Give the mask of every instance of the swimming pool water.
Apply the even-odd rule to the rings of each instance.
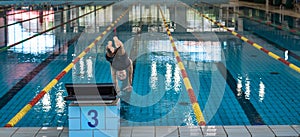
[[[198,40],[192,33],[174,33],[175,42],[185,67],[206,121],[208,125],[255,125],[266,124],[271,125],[284,124],[288,125],[295,124],[300,124],[300,109],[299,105],[300,87],[300,75],[296,72],[280,62],[272,58],[248,44],[241,41],[227,33],[204,33],[211,36],[203,36],[204,32],[199,34],[202,40]],[[121,93],[121,126],[145,126],[149,125],[162,126],[180,126],[197,124],[187,92],[184,86],[180,71],[175,60],[167,34],[163,32],[159,33],[153,32],[138,34],[127,32],[118,32],[119,37],[124,43],[134,62],[134,68],[133,91]],[[68,103],[62,98],[67,95],[64,85],[66,83],[107,83],[112,81],[110,73],[109,63],[105,60],[104,53],[105,43],[114,35],[112,31],[103,39],[87,55],[83,57],[63,79],[43,97],[16,126],[46,126],[50,127],[63,126],[68,127]],[[81,34],[78,40],[59,55],[48,59],[47,64],[8,102],[0,110],[1,127],[9,120],[38,93],[97,37],[100,33],[85,32]],[[24,76],[39,65],[42,61],[28,62],[20,62],[19,58],[23,58],[31,55],[20,53],[16,54],[14,50],[0,53],[2,66],[1,81],[8,82],[1,85],[3,90],[6,91],[12,87]],[[256,33],[244,31],[243,35],[282,57],[286,57],[285,51],[281,50],[278,45],[285,48],[299,56],[298,48],[289,50],[292,46],[285,40],[285,44],[274,42],[273,43]],[[300,61],[293,56],[287,55],[287,60],[299,66]],[[41,60],[49,58],[51,53],[39,54]],[[272,35],[271,39],[284,40],[284,38],[279,38]],[[291,34],[287,34],[291,39],[296,38]],[[21,67],[27,71],[20,71]],[[6,93],[0,92],[2,97]],[[12,81],[6,81],[6,77]],[[277,32],[283,30],[273,30]]]

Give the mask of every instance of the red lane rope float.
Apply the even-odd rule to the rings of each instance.
[[[173,48],[175,57],[176,57],[177,63],[181,71],[182,76],[183,78],[184,84],[188,93],[190,100],[192,104],[192,108],[193,108],[196,119],[198,123],[198,125],[203,126],[207,125],[206,124],[205,120],[200,107],[194,93],[194,91],[191,85],[188,75],[185,70],[185,68],[183,62],[182,62],[178,51],[177,50],[177,49],[170,31],[167,24],[163,13],[162,10],[159,5],[158,5],[160,12],[162,16],[165,27],[171,43]]]
[[[197,13],[201,15],[203,17],[207,19],[220,27],[221,27],[225,30],[226,30],[235,36],[248,43],[259,50],[263,51],[265,53],[271,57],[277,60],[278,60],[288,66],[292,69],[298,72],[299,74],[300,72],[300,68],[294,64],[289,62],[290,61],[287,61],[279,56],[264,48],[258,44],[237,33],[234,31],[229,29],[220,23],[210,18],[196,10],[192,8],[190,9],[194,10]],[[190,7],[184,4],[186,6],[189,8],[190,8]]]
[[[12,127],[22,119],[25,115],[44,95],[50,91],[55,84],[67,73],[68,73],[71,68],[84,56],[89,52],[91,48],[95,46],[97,42],[101,40],[107,32],[111,30],[111,28],[117,24],[120,19],[129,11],[129,8],[124,12],[109,26],[108,26],[106,30],[102,32],[102,34],[95,39],[88,47],[71,62],[68,66],[64,68],[62,72],[61,72],[37,95],[24,107],[4,126],[7,127]]]
[[[114,36],[116,36],[117,35],[116,28],[114,28]]]

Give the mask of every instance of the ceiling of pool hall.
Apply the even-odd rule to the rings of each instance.
[[[30,0],[32,1],[24,0],[12,0],[14,1],[8,0],[0,0],[0,5],[16,4],[20,5],[19,4],[23,5],[47,3],[56,4],[69,2],[73,4],[81,4],[89,2],[93,2],[93,4],[98,5],[106,5],[114,3],[123,2],[121,1],[139,2],[145,3],[150,2],[164,2],[162,3],[169,2],[176,2],[177,0],[141,0],[67,0],[69,1],[61,0]],[[195,4],[196,3],[203,2],[215,4],[229,3],[230,0],[178,0],[179,1],[183,2],[189,5]]]

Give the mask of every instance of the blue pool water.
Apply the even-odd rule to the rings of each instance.
[[[300,98],[300,74],[282,63],[226,32],[184,33],[177,33],[172,34],[197,98],[205,119],[208,125],[260,125],[264,124],[271,125],[283,124],[290,125],[300,125]],[[165,32],[147,32],[137,33],[126,31],[117,31],[119,38],[124,42],[125,48],[134,63],[133,92],[121,92],[121,126],[145,126],[149,125],[162,126],[173,126],[196,125],[197,123],[183,80],[171,47],[168,36]],[[9,120],[35,96],[95,39],[103,31],[89,31],[94,29],[87,25],[84,32],[50,33],[44,35],[53,35],[50,46],[39,49],[29,49],[15,48],[0,53],[1,64],[0,105],[0,126],[4,126]],[[114,32],[110,31],[102,40],[67,73],[15,126],[20,127],[35,127],[45,126],[49,127],[68,126],[68,102],[63,99],[67,95],[64,83],[107,83],[112,82],[109,63],[105,59],[105,46],[108,40],[113,37]],[[271,34],[256,30],[257,23],[244,19],[246,31],[240,33],[260,45],[300,67],[300,61],[296,56],[300,56],[298,36],[279,30],[275,30],[268,26],[264,26],[270,32],[275,32]],[[75,36],[79,36],[77,40],[68,46],[64,45]],[[288,35],[288,39],[293,39],[293,45],[289,45],[288,40],[281,36]],[[44,36],[41,43],[48,43]],[[14,33],[25,33],[20,30],[15,30]],[[32,44],[38,41],[32,39]],[[89,21],[94,23],[92,17]]]

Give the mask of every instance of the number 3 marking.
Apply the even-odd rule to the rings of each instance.
[[[90,122],[88,122],[88,125],[91,127],[96,127],[98,124],[98,119],[97,118],[98,114],[96,110],[90,110],[88,113],[89,116],[92,115],[93,112],[95,114],[91,117],[92,119],[93,121],[94,119],[94,124],[93,124]]]

